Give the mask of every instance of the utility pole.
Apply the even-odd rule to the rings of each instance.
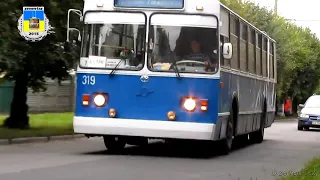
[[[277,16],[278,12],[278,0],[275,0],[274,11],[274,12]]]

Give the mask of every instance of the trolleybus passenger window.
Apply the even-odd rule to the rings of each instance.
[[[240,70],[247,72],[248,70],[248,48],[247,44],[248,40],[248,26],[243,22],[241,22],[241,28],[240,41],[239,43],[240,47],[239,51],[240,55]]]
[[[274,44],[272,41],[270,44],[270,55],[269,53],[270,57],[269,61],[270,73],[270,78],[273,79],[274,79]]]
[[[256,74],[258,75],[262,75],[262,36],[258,31],[257,35],[257,39],[256,54]]]
[[[249,72],[253,74],[256,73],[256,34],[255,30],[250,27],[249,39],[248,50],[249,54],[248,55]]]

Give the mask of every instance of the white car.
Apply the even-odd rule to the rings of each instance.
[[[299,114],[298,121],[298,130],[304,130],[302,129],[309,130],[310,127],[316,128],[320,128],[320,95],[314,95],[310,97],[309,97],[305,103],[306,104],[299,104],[300,108],[302,108]]]

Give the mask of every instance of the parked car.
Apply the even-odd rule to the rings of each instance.
[[[305,103],[306,104],[300,104],[299,107],[302,108],[299,114],[298,119],[298,130],[304,130],[302,129],[309,130],[310,127],[315,128],[320,128],[320,95],[314,95],[310,97],[309,97]]]

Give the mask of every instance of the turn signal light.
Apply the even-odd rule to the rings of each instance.
[[[175,112],[171,111],[170,110],[167,114],[168,119],[173,121],[174,120],[176,119],[176,115]]]
[[[83,94],[85,95],[82,95],[82,102],[83,106],[89,106],[90,95],[86,94]]]
[[[116,110],[112,108],[108,110],[110,111],[108,113],[111,118],[114,118],[116,115]]]
[[[203,111],[207,111],[208,109],[208,100],[200,100],[200,109]]]

